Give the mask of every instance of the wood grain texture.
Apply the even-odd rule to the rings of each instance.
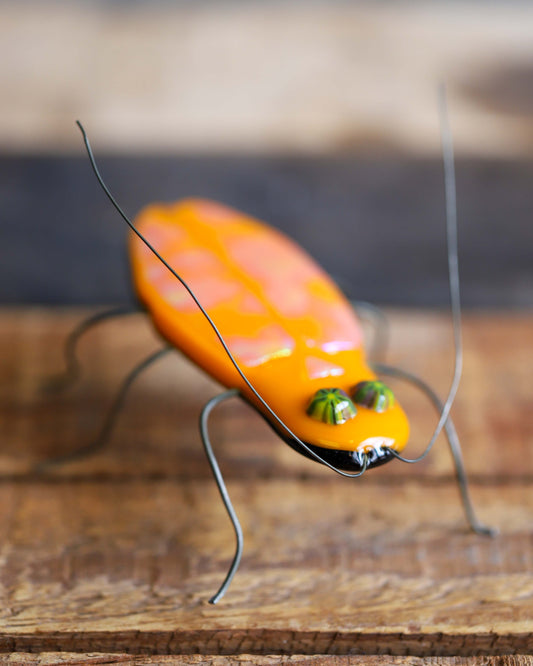
[[[355,482],[338,478],[277,443],[270,431],[247,407],[230,403],[213,418],[214,442],[245,532],[245,558],[227,597],[215,608],[205,602],[223,578],[233,547],[231,531],[201,451],[196,422],[201,405],[218,389],[179,356],[150,370],[134,388],[108,447],[93,458],[66,465],[38,477],[32,470],[38,460],[70,450],[91,438],[117,384],[134,362],[158,346],[157,340],[140,315],[107,324],[87,337],[80,350],[87,373],[77,387],[61,396],[42,395],[42,381],[61,367],[60,345],[65,334],[83,311],[11,310],[0,313],[0,509],[0,651],[4,653],[71,652],[80,656],[59,663],[92,663],[84,653],[124,653],[159,655],[157,664],[176,655],[205,655],[206,663],[226,663],[216,655],[311,655],[273,663],[322,663],[320,655],[467,656],[533,654],[532,446],[531,397],[533,318],[529,315],[470,315],[465,318],[465,374],[455,413],[472,482],[473,498],[481,518],[501,530],[495,539],[478,537],[466,531],[447,449],[440,442],[431,456],[417,467],[392,463]],[[446,391],[451,373],[449,318],[440,315],[398,312],[392,314],[391,360],[425,375],[441,394]],[[413,454],[428,437],[437,418],[412,390],[400,391],[414,426]],[[338,660],[329,663],[370,663]]]
[[[8,666],[82,666],[119,664],[121,666],[145,666],[153,664],[184,666],[196,666],[203,663],[209,666],[228,666],[232,664],[242,666],[277,666],[285,664],[292,666],[443,666],[530,666],[533,662],[533,657],[525,655],[518,655],[495,657],[398,657],[382,655],[356,656],[295,655],[287,656],[234,655],[230,657],[215,655],[182,655],[147,657],[137,657],[126,654],[111,654],[93,653],[89,654],[73,653],[14,653],[8,656],[0,656],[0,664]]]

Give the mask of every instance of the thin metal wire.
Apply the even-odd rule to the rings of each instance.
[[[47,392],[55,392],[63,390],[70,386],[78,380],[81,374],[81,368],[77,354],[77,347],[79,342],[83,335],[97,325],[114,317],[119,316],[136,313],[141,311],[140,307],[135,308],[131,306],[118,306],[89,316],[81,322],[70,332],[64,343],[63,350],[63,354],[66,366],[64,372],[60,373],[55,376],[49,378],[43,385],[43,390]]]
[[[383,361],[386,355],[389,343],[390,333],[390,328],[387,315],[377,306],[369,302],[352,300],[351,303],[358,315],[370,321],[374,329],[374,335],[369,346],[368,357],[374,361],[378,360]]]
[[[448,275],[453,327],[455,358],[453,379],[437,425],[428,445],[421,455],[412,459],[405,458],[391,448],[387,448],[393,456],[404,462],[415,463],[425,458],[432,448],[448,418],[460,383],[463,363],[460,287],[458,257],[457,222],[457,210],[453,143],[448,118],[445,87],[440,85],[439,92],[439,108],[446,200],[446,228],[448,263]]]
[[[476,517],[470,497],[460,442],[451,417],[448,417],[444,425],[447,438],[454,461],[456,474],[466,518],[472,530],[478,534],[489,535],[495,535],[495,530],[480,523]],[[429,385],[420,378],[412,373],[398,368],[380,363],[373,363],[372,367],[376,373],[397,378],[412,384],[422,391],[431,401],[438,413],[442,412],[443,404],[437,395]]]
[[[248,379],[238,364],[219,330],[210,316],[199,301],[192,289],[185,281],[170,265],[138,230],[119,205],[105,184],[100,174],[86,133],[80,121],[75,121],[81,131],[93,171],[100,185],[112,204],[130,228],[136,235],[153,253],[181,284],[187,291],[211,327],[232,364],[244,382],[256,398],[267,411],[276,423],[303,449],[313,458],[343,477],[356,478],[362,475],[367,467],[360,472],[354,473],[345,472],[330,464],[303,442],[283,421],[272,409],[262,397]]]
[[[168,346],[154,352],[133,368],[123,381],[104,419],[98,436],[90,443],[70,453],[48,460],[44,461],[37,466],[37,470],[44,470],[52,466],[81,459],[93,454],[104,446],[110,435],[116,422],[116,419],[124,403],[127,394],[133,383],[139,375],[156,361],[171,351],[174,351],[172,347]]]
[[[200,431],[203,445],[221,497],[234,529],[236,538],[236,550],[227,574],[217,593],[210,598],[209,602],[215,604],[224,596],[237,570],[241,560],[243,551],[243,535],[241,526],[232,504],[221,472],[211,444],[208,429],[208,419],[211,412],[215,406],[224,401],[231,398],[240,396],[240,391],[237,389],[230,389],[208,401],[201,412],[200,421]]]

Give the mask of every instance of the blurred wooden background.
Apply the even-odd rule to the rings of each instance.
[[[458,154],[531,157],[533,145],[532,119],[533,5],[522,2],[385,3],[228,0],[194,2],[42,1],[0,2],[2,13],[0,128],[0,148],[16,152],[83,152],[72,120],[81,116],[104,149],[122,152],[279,152],[393,151],[434,156],[440,151],[435,98],[437,84],[444,80],[449,86]]]
[[[486,3],[230,2],[0,2],[0,221],[0,303],[121,303],[129,298],[126,261],[122,251],[125,229],[96,187],[83,153],[75,118],[84,120],[111,188],[132,215],[149,201],[192,195],[214,197],[265,219],[293,235],[338,278],[350,295],[382,303],[443,306],[447,304],[443,193],[436,92],[439,81],[447,81],[457,157],[461,255],[464,301],[469,306],[523,307],[533,305],[532,269],[533,93],[533,7],[526,2]]]

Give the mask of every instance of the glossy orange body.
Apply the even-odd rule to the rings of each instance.
[[[136,217],[136,227],[189,285],[220,331],[239,365],[254,387],[273,410],[300,439],[315,446],[346,451],[367,450],[380,442],[399,451],[406,445],[409,432],[408,420],[397,402],[383,414],[358,405],[356,417],[340,426],[315,421],[306,414],[307,403],[318,388],[336,387],[349,391],[359,381],[376,378],[366,363],[360,326],[350,304],[325,272],[298,246],[277,230],[226,207],[209,201],[185,200],[171,205],[151,205]],[[136,290],[161,335],[224,386],[240,389],[244,397],[268,418],[267,413],[239,376],[210,326],[186,290],[148,248],[132,233],[130,240],[130,253]]]

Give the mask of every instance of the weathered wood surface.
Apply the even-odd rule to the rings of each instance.
[[[79,653],[14,653],[4,657],[0,654],[0,664],[8,666],[89,666],[94,665],[99,666],[117,664],[121,666],[145,666],[153,664],[184,666],[196,666],[200,664],[211,666],[228,666],[232,664],[240,666],[258,665],[263,666],[278,666],[283,663],[292,666],[462,666],[530,666],[533,662],[533,657],[525,655],[515,655],[495,657],[398,657],[383,655],[357,656],[291,655],[271,655],[267,656],[251,655],[235,655],[230,657],[209,655],[149,656],[137,657],[126,654],[112,654],[92,653],[83,655]]]
[[[196,421],[203,402],[218,391],[215,385],[179,356],[152,367],[133,389],[108,447],[91,459],[69,464],[38,477],[32,470],[36,463],[87,442],[94,434],[122,376],[159,343],[140,314],[105,324],[87,337],[80,350],[86,372],[78,386],[62,395],[42,395],[41,382],[61,368],[61,342],[82,311],[12,310],[0,314],[0,518],[1,570],[0,651],[8,653],[52,652],[107,653],[178,655],[214,655],[297,654],[458,656],[533,653],[532,511],[533,429],[531,392],[533,327],[532,315],[471,314],[465,317],[465,373],[454,414],[463,441],[473,496],[480,518],[501,530],[495,539],[478,537],[466,531],[446,445],[441,441],[428,459],[416,467],[392,463],[354,482],[336,477],[278,443],[267,427],[245,405],[229,404],[213,417],[214,442],[246,535],[243,563],[226,599],[214,608],[205,601],[224,577],[234,540],[201,451]],[[390,360],[424,374],[442,395],[450,383],[452,357],[448,316],[398,312],[393,313]],[[436,419],[421,397],[398,385],[397,390],[413,420],[413,455],[428,438]]]

